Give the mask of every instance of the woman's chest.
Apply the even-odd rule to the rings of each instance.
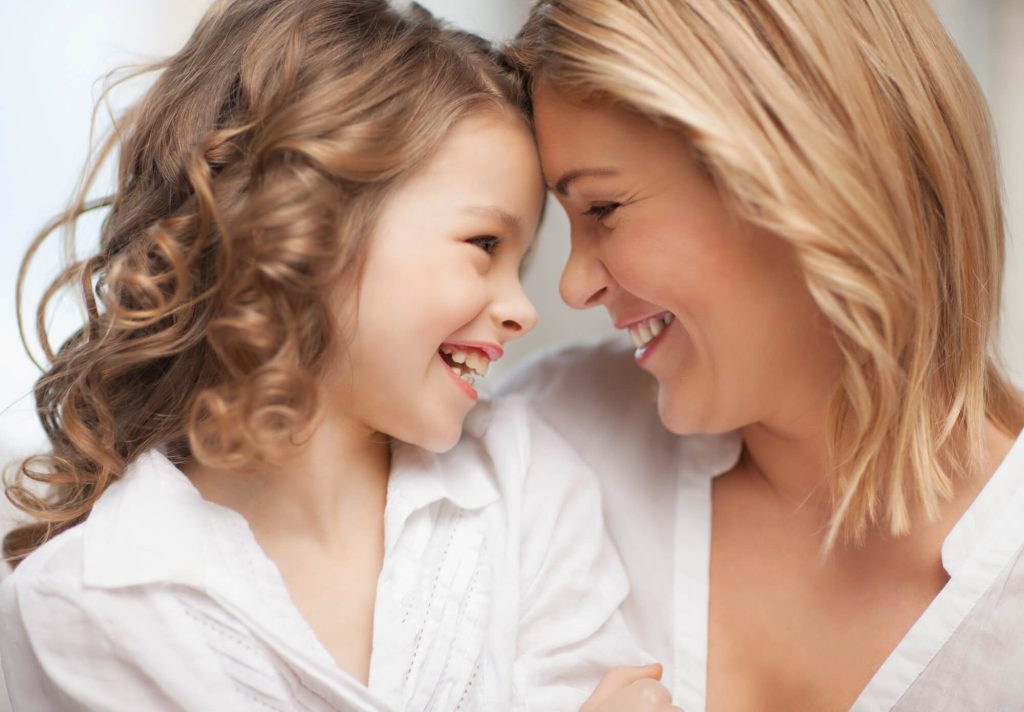
[[[946,583],[940,564],[899,567],[897,558],[872,561],[869,556],[853,560],[821,559],[818,548],[821,540],[812,527],[801,526],[798,514],[788,521],[772,512],[746,509],[740,496],[736,501],[716,494],[713,501],[708,592],[707,709],[714,712],[733,710],[847,710]]]

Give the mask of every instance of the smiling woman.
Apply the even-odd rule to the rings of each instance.
[[[808,380],[803,393],[792,388],[780,376],[795,368],[808,378],[812,370],[821,379],[835,378],[839,360],[830,329],[800,281],[796,256],[786,243],[734,217],[699,164],[687,159],[692,145],[676,131],[657,126],[634,112],[611,107],[599,112],[565,101],[550,85],[540,84],[534,93],[535,121],[545,167],[572,225],[572,252],[562,276],[562,298],[577,309],[603,304],[617,329],[628,329],[637,347],[636,362],[659,380],[659,416],[672,432],[722,432],[758,418],[757,404],[771,402],[794,413],[823,411]],[[759,348],[743,348],[741,344],[759,344]]]
[[[636,341],[633,353],[609,344],[557,354],[517,377],[509,388],[530,393],[551,423],[585,452],[605,488],[609,526],[630,570],[633,591],[623,610],[643,642],[670,664],[665,678],[685,710],[812,709],[1012,709],[1024,698],[1017,670],[1024,666],[1024,522],[1024,401],[996,357],[1006,239],[993,139],[982,94],[928,2],[817,0],[540,0],[509,52],[529,79],[544,176],[569,217],[571,250],[561,281],[563,298],[577,308],[600,307]]]

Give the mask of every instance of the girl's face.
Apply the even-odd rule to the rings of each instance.
[[[371,429],[434,451],[445,451],[458,441],[464,419],[478,397],[472,381],[485,375],[489,364],[502,356],[502,345],[532,329],[538,318],[519,281],[519,269],[537,228],[544,192],[538,158],[532,137],[522,120],[490,112],[472,115],[456,123],[430,160],[416,173],[399,185],[386,200],[371,238],[365,268],[344,346],[331,373],[339,410]]]
[[[793,249],[786,242],[737,218],[723,203],[712,183],[697,167],[683,138],[637,114],[607,105],[579,105],[562,100],[551,87],[541,84],[534,96],[536,131],[545,177],[570,218],[572,250],[560,284],[564,301],[577,308],[604,305],[617,328],[627,331],[637,346],[636,362],[656,377],[659,385],[659,413],[664,424],[675,433],[721,432],[760,422],[791,425],[816,413],[836,381],[837,350],[829,328],[808,292]]]

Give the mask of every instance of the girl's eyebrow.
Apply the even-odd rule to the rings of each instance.
[[[602,167],[596,168],[586,168],[569,171],[561,176],[555,183],[553,187],[549,184],[548,189],[560,195],[565,196],[567,195],[569,185],[577,179],[585,177],[608,177],[620,175],[617,169]]]
[[[500,222],[510,231],[517,234],[522,233],[522,225],[519,218],[500,207],[495,205],[475,205],[463,207],[462,212],[482,217],[496,219]]]

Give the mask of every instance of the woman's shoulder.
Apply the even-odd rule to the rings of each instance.
[[[570,443],[600,473],[605,462],[626,451],[636,453],[670,453],[676,446],[677,439],[663,427],[658,414],[656,380],[636,365],[632,346],[618,338],[566,345],[538,354],[512,372],[502,384],[501,394],[525,398],[534,412]]]
[[[502,380],[501,393],[506,394],[518,393],[527,395],[535,403],[541,403],[551,407],[568,400],[577,405],[583,404],[599,406],[639,397],[654,404],[655,382],[651,376],[636,366],[633,346],[619,337],[607,337],[602,339],[564,344],[538,352],[517,366]]]
[[[519,484],[530,470],[552,469],[564,476],[586,469],[575,448],[538,412],[535,399],[529,393],[512,393],[482,402],[467,419],[464,437],[456,447],[475,451],[479,457]]]
[[[576,463],[577,459],[572,447],[537,414],[529,397],[523,394],[514,394],[480,401],[466,419],[462,436],[455,446],[446,452],[431,453],[405,443],[396,443],[389,491],[393,493],[410,489],[424,491],[434,484],[438,494],[470,508],[479,508],[484,504],[511,496],[521,490],[529,470],[539,462],[556,467]]]

